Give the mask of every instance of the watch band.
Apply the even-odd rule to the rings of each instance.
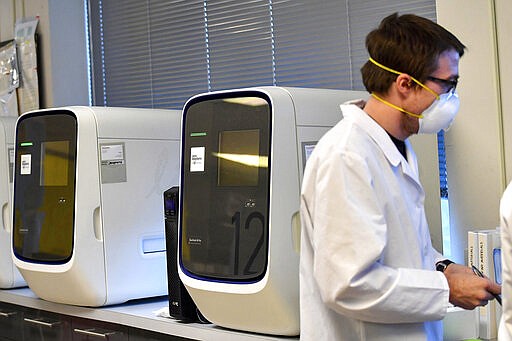
[[[449,265],[455,263],[447,259],[444,260],[440,261],[436,263],[436,270],[442,272],[444,272]]]

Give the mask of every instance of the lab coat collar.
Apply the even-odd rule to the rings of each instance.
[[[421,187],[417,170],[417,161],[416,156],[409,141],[405,140],[408,161],[403,157],[385,130],[365,112],[355,105],[344,104],[340,106],[343,113],[344,118],[351,118],[361,129],[365,130],[368,134],[377,144],[381,149],[391,165],[394,167],[401,165],[403,172],[414,180]]]

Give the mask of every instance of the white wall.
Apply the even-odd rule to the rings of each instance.
[[[496,19],[497,39],[499,63],[501,96],[500,95],[502,110],[504,143],[505,171],[505,185],[512,181],[512,51],[511,44],[512,22],[510,15],[512,12],[512,1],[508,0],[501,0],[496,2],[495,6],[497,15]]]
[[[417,155],[420,178],[420,180],[425,191],[425,210],[433,246],[440,252],[443,252],[442,222],[441,215],[440,184],[439,164],[438,151],[437,135],[432,134],[413,135],[410,140]]]
[[[438,22],[457,36],[468,48],[460,63],[460,73],[461,77],[458,90],[461,101],[461,108],[452,129],[446,134],[446,151],[449,193],[452,257],[459,262],[464,262],[467,245],[467,231],[473,229],[497,227],[499,223],[499,201],[506,181],[505,174],[503,119],[502,104],[508,104],[507,111],[511,111],[510,98],[507,103],[503,102],[505,88],[500,86],[499,66],[508,63],[510,58],[502,60],[499,64],[498,45],[502,50],[502,56],[510,54],[510,44],[503,38],[511,35],[510,23],[502,25],[499,33],[502,43],[498,44],[497,34],[495,28],[495,2],[503,11],[498,13],[499,22],[505,23],[505,13],[510,13],[510,0],[437,0],[437,8]],[[508,7],[508,11],[504,11],[502,7]],[[508,146],[511,141],[507,136]]]
[[[40,92],[41,104],[42,108],[69,105],[88,105],[88,91],[84,9],[84,2],[80,0],[0,0],[0,41],[14,39],[14,27],[16,20],[25,17],[39,17],[37,32],[39,37],[40,64],[38,68],[40,79]]]
[[[13,13],[14,9],[13,8],[13,2],[8,0],[0,0],[0,41],[4,41],[10,39],[12,39],[13,35],[13,31],[12,20],[9,19],[9,16],[14,16]]]
[[[89,105],[88,73],[87,60],[86,32],[84,0],[48,0],[49,4],[50,33],[51,37],[51,70],[53,83],[51,101],[53,107],[72,105]]]

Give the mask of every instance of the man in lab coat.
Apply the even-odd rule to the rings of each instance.
[[[502,260],[502,276],[503,290],[502,294],[503,300],[502,312],[498,336],[499,341],[512,341],[512,298],[511,294],[512,286],[512,183],[510,183],[502,196],[500,203],[500,218],[501,238]]]
[[[442,320],[450,303],[470,310],[485,304],[502,288],[488,279],[476,276],[469,268],[447,261],[432,247],[424,209],[424,192],[419,180],[416,157],[407,138],[416,133],[435,133],[451,124],[459,105],[455,89],[457,84],[459,59],[464,53],[464,45],[447,30],[427,19],[412,15],[393,14],[385,18],[377,29],[369,33],[365,42],[371,59],[361,68],[365,88],[372,94],[363,109],[355,105],[342,105],[343,119],[319,141],[306,166],[301,196],[301,213],[302,229],[300,275],[301,297],[301,340],[442,340]]]

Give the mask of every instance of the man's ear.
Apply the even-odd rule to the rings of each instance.
[[[411,91],[413,89],[414,89],[415,85],[414,80],[413,82],[412,77],[406,74],[399,74],[395,81],[395,85],[397,88],[398,92],[404,94]]]

